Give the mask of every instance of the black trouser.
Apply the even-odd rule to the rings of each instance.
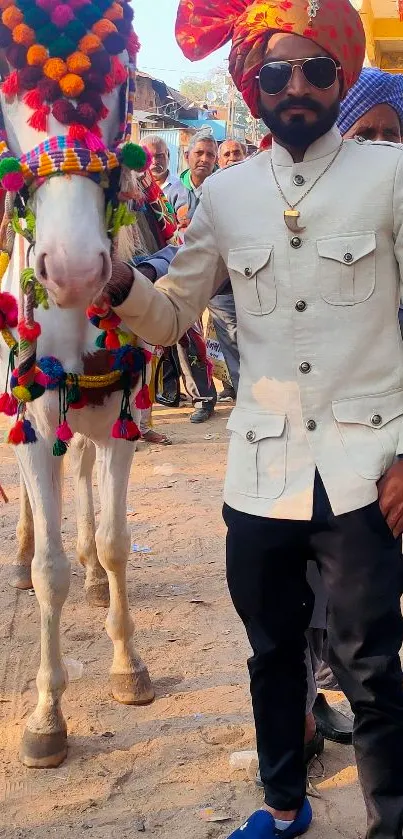
[[[376,503],[337,517],[332,514],[322,483],[317,476],[313,519],[309,522],[260,518],[224,506],[224,518],[227,525],[227,579],[234,605],[244,623],[253,652],[249,665],[252,698],[261,775],[265,788],[265,802],[282,811],[300,807],[305,795],[306,776],[303,757],[306,689],[306,673],[304,663],[305,631],[309,624],[312,608],[312,593],[306,582],[306,560],[312,557],[318,562],[329,597],[328,635],[331,666],[355,713],[354,740],[359,776],[367,808],[369,824],[368,839],[396,839],[402,835],[403,819],[403,686],[399,652],[403,639],[400,603],[401,542],[394,539]]]

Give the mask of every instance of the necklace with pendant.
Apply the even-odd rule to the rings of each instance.
[[[293,205],[289,202],[277,178],[274,168],[272,156],[270,160],[270,164],[273,177],[280,194],[288,207],[284,212],[284,220],[286,225],[291,232],[296,233],[304,231],[306,227],[300,227],[298,221],[300,217],[300,213],[297,208],[302,201],[307,197],[316,185],[330,169],[339,155],[343,145],[343,140],[339,146],[335,154],[326,167],[319,175],[301,197]]]

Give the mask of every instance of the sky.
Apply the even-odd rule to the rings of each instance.
[[[184,57],[176,42],[174,33],[176,16],[179,0],[131,0],[135,12],[134,27],[141,44],[141,48],[138,58],[138,69],[148,73],[163,80],[172,87],[178,88],[181,79],[186,76],[193,76],[197,79],[201,79],[207,76],[211,70],[223,65],[229,53],[229,45],[204,60],[192,63]]]

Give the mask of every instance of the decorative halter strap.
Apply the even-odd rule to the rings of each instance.
[[[135,72],[132,66],[129,70],[124,100],[125,117],[122,121],[120,129],[112,150],[107,149],[101,139],[94,134],[83,129],[80,137],[75,138],[69,134],[47,138],[32,150],[22,155],[19,160],[12,155],[8,147],[3,114],[0,108],[0,184],[5,191],[18,192],[25,186],[36,188],[47,178],[57,175],[75,174],[87,177],[106,187],[111,172],[121,166],[128,170],[143,172],[149,167],[149,154],[141,147],[130,142],[131,137],[135,83]],[[122,172],[122,180],[130,180],[130,173]]]

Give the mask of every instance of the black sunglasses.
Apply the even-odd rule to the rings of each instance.
[[[287,86],[291,80],[296,66],[298,66],[304,75],[309,84],[320,90],[326,90],[333,86],[337,78],[341,67],[332,58],[324,56],[310,58],[279,61],[272,61],[263,65],[258,76],[261,89],[266,93],[270,95],[276,95],[283,91]]]

